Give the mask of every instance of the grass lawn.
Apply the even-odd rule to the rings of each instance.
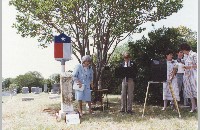
[[[83,106],[85,113],[81,119],[81,124],[68,126],[64,120],[58,121],[56,119],[55,114],[60,108],[60,98],[54,99],[50,99],[48,98],[50,95],[46,93],[36,94],[29,94],[18,94],[12,97],[6,96],[1,97],[3,101],[2,106],[2,130],[197,130],[198,126],[198,120],[197,113],[189,113],[190,108],[181,108],[180,110],[182,118],[178,118],[178,113],[177,113],[169,108],[165,111],[161,111],[162,107],[160,106],[147,106],[145,112],[145,116],[143,119],[142,116],[143,104],[139,105],[137,104],[133,104],[134,115],[127,114],[123,114],[119,113],[120,107],[120,95],[108,95],[109,103],[109,108],[104,110],[105,111],[96,110],[94,115],[89,114],[85,110],[85,106]],[[22,97],[34,97],[34,100],[28,101],[22,101]],[[77,104],[74,102],[75,110]]]

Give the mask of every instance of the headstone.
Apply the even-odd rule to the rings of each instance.
[[[55,92],[52,88],[51,90],[51,94],[56,94],[56,90]]]
[[[49,96],[49,99],[55,99],[60,98],[60,95],[53,95]]]
[[[35,87],[35,91],[34,94],[39,94],[40,92],[39,91],[39,87]]]
[[[31,87],[31,93],[37,92],[36,91],[36,87]]]
[[[30,101],[35,99],[32,97],[22,97],[22,101]]]
[[[23,87],[22,90],[22,94],[26,94],[29,93],[29,88],[27,87]]]
[[[17,89],[16,88],[11,90],[11,94],[12,96],[16,96],[17,94]]]
[[[54,93],[59,93],[60,89],[60,84],[56,83],[58,84],[54,84],[53,83],[51,92]]]
[[[3,91],[2,94],[2,96],[10,96],[10,91]]]
[[[42,88],[39,88],[39,93],[42,93]]]
[[[48,92],[47,84],[44,84],[44,92]]]

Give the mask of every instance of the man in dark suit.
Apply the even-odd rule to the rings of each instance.
[[[134,78],[135,78],[134,76],[136,72],[133,72],[131,71],[134,70],[135,66],[134,62],[132,61],[129,53],[125,52],[123,55],[124,60],[120,65],[120,67],[130,67],[134,68],[129,70],[132,70],[128,72],[125,72],[129,75],[128,77],[124,77],[123,81],[122,79],[122,83],[121,100],[121,108],[120,112],[125,112],[125,109],[127,113],[132,114],[133,114],[132,108],[133,96],[134,89],[135,85]],[[128,98],[127,100],[127,96],[128,94]],[[127,102],[127,107],[126,105]]]

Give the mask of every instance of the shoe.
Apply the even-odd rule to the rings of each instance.
[[[192,109],[188,112],[192,113],[196,111],[196,109],[192,110]]]
[[[164,107],[160,110],[165,111],[167,109]]]
[[[127,113],[132,115],[133,114],[135,113],[131,110],[128,110]]]
[[[195,111],[193,110],[188,111],[191,113],[192,113]]]

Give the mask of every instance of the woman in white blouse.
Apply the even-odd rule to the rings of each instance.
[[[185,71],[183,78],[184,88],[185,96],[186,98],[190,98],[192,106],[191,111],[189,112],[193,112],[195,111],[197,107],[195,99],[197,98],[197,53],[192,51],[190,46],[186,43],[184,43],[180,45],[180,49],[183,51],[184,55],[185,67],[184,65]]]

